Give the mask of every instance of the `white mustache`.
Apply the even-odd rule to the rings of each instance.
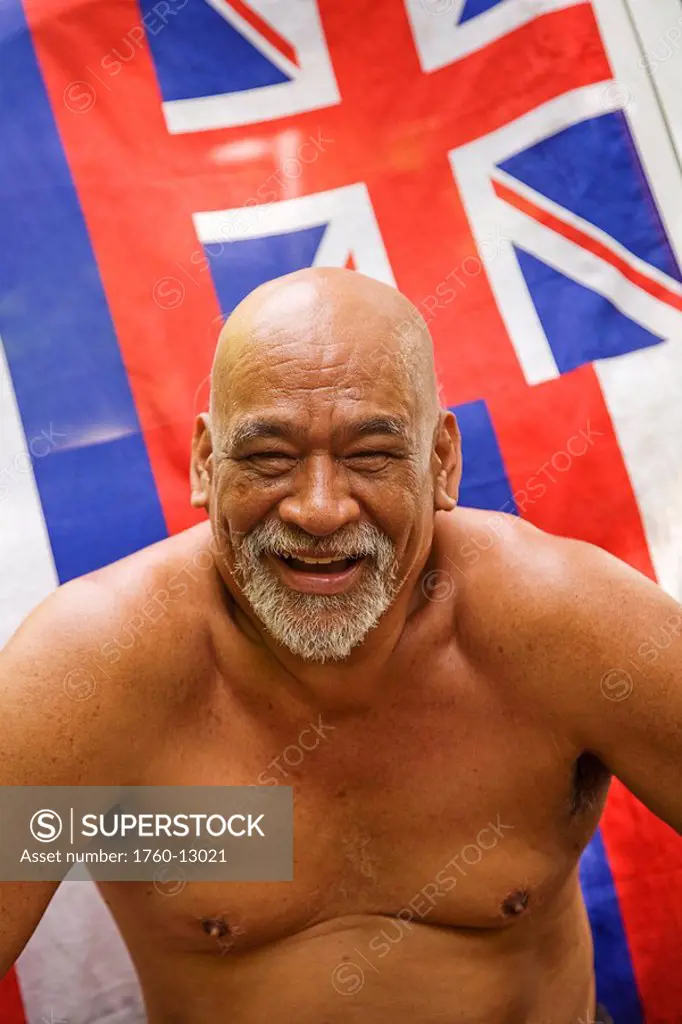
[[[310,557],[323,556],[335,556],[341,559],[349,558],[376,557],[381,545],[381,536],[378,530],[367,525],[359,527],[356,536],[321,540],[304,535],[305,540],[286,528],[282,529],[278,524],[265,524],[252,532],[243,543],[253,557],[265,554],[292,556],[302,553]]]

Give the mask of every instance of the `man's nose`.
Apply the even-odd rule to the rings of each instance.
[[[293,492],[280,502],[279,513],[282,520],[296,525],[312,535],[327,536],[350,522],[356,521],[360,515],[360,507],[349,491],[347,473],[331,456],[324,454],[314,454],[307,458],[297,474]]]

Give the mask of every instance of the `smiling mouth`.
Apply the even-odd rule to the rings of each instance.
[[[293,571],[327,576],[346,572],[363,560],[363,556],[345,558],[341,559],[314,557],[298,558],[291,556],[279,554],[275,556]]]

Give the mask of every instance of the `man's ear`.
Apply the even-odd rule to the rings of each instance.
[[[191,505],[195,508],[208,508],[211,487],[213,467],[213,452],[209,413],[201,413],[196,418],[193,435],[190,472],[191,494]]]
[[[456,507],[458,498],[462,469],[461,438],[457,422],[453,413],[448,410],[441,410],[440,419],[435,438],[434,457],[436,468],[436,477],[434,491],[434,506],[436,510],[450,511]]]

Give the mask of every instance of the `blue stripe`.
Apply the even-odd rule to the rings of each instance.
[[[60,582],[93,570],[165,536],[166,527],[140,426],[97,266],[19,0],[7,0],[0,9],[0,137],[3,143],[0,164],[0,329],[27,440],[54,434],[54,447],[43,457],[34,459],[34,470]],[[32,447],[42,454],[48,443],[43,439]]]
[[[633,971],[630,954],[620,915],[618,901],[601,834],[600,828],[588,845],[582,856],[580,864],[580,881],[593,933],[598,1000],[605,1005],[617,1024],[643,1024],[644,1017]]]
[[[463,469],[459,501],[462,506],[496,510],[508,513],[518,514],[492,422],[485,401],[479,400],[452,407],[461,431],[462,441]]]

